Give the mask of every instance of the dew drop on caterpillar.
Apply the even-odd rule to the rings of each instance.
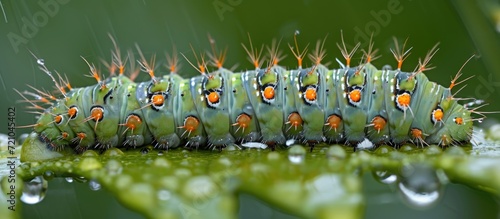
[[[330,69],[321,64],[325,58],[324,40],[318,42],[313,52],[307,55],[307,48],[300,50],[295,37],[293,46],[289,46],[298,63],[298,69],[287,69],[278,64],[282,56],[276,43],[268,48],[268,64],[263,66],[262,50],[254,47],[251,43],[243,46],[255,68],[247,71],[233,72],[223,67],[226,52],[219,52],[215,46],[215,41],[210,38],[213,51],[195,56],[196,62],[188,61],[201,75],[190,78],[182,78],[177,71],[178,56],[175,52],[167,57],[170,73],[159,77],[155,70],[155,56],[148,62],[138,47],[140,70],[147,73],[152,79],[142,82],[133,82],[138,69],[126,66],[127,60],[132,58],[129,53],[124,59],[116,43],[112,38],[115,47],[111,62],[108,66],[111,76],[103,80],[93,64],[84,59],[97,83],[88,87],[74,88],[60,75],[55,76],[48,70],[43,62],[38,62],[40,69],[51,77],[62,97],[56,99],[52,94],[33,88],[33,92],[17,92],[35,109],[40,110],[37,123],[31,126],[42,140],[51,148],[57,150],[68,146],[79,152],[89,149],[105,149],[113,147],[138,147],[151,144],[156,148],[165,149],[183,146],[191,147],[220,148],[233,143],[261,142],[270,145],[283,145],[289,139],[305,143],[338,143],[355,145],[367,139],[376,145],[386,144],[397,145],[412,143],[418,146],[437,144],[444,146],[467,144],[471,138],[473,120],[471,113],[485,115],[475,109],[469,109],[460,104],[451,89],[468,79],[458,81],[460,70],[447,88],[428,80],[423,72],[430,69],[429,62],[438,49],[434,46],[413,72],[402,72],[402,65],[409,53],[395,41],[395,49],[391,50],[397,62],[397,69],[377,69],[372,63],[377,57],[371,41],[367,51],[363,51],[363,61],[357,66],[352,66],[351,59],[360,45],[358,43],[351,51],[346,48],[343,37],[338,45],[345,60],[340,69]],[[306,55],[312,60],[312,67],[301,68]],[[209,57],[215,70],[209,70],[205,54]]]

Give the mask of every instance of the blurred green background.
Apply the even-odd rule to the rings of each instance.
[[[147,57],[157,53],[158,73],[165,73],[165,53],[172,51],[173,45],[189,58],[193,58],[189,44],[199,51],[210,49],[207,34],[211,34],[220,48],[228,47],[227,67],[237,66],[237,71],[252,67],[240,43],[248,43],[247,33],[251,34],[254,45],[270,44],[273,39],[281,39],[281,49],[288,55],[282,64],[290,68],[296,68],[296,62],[286,46],[293,42],[293,35],[296,30],[300,30],[299,45],[313,44],[328,35],[326,43],[327,55],[326,60],[332,63],[329,68],[339,68],[334,59],[342,57],[336,45],[340,40],[340,30],[343,30],[346,43],[351,46],[360,41],[365,49],[371,33],[382,57],[373,63],[380,68],[387,63],[395,67],[395,61],[389,49],[394,46],[392,37],[397,37],[401,42],[408,38],[408,45],[413,47],[411,55],[403,65],[404,70],[411,71],[430,48],[439,42],[440,50],[432,60],[435,69],[426,73],[430,79],[446,86],[468,57],[474,54],[480,55],[480,59],[473,59],[463,70],[463,79],[471,75],[477,76],[467,81],[467,86],[458,96],[485,99],[490,105],[482,109],[489,111],[500,109],[500,103],[496,102],[494,97],[500,94],[500,36],[495,30],[494,9],[499,1],[486,1],[384,0],[376,1],[344,0],[330,1],[308,0],[272,1],[228,0],[208,0],[202,1],[186,0],[154,1],[148,0],[138,1],[60,0],[6,1],[2,1],[5,18],[0,17],[0,40],[1,106],[5,112],[0,114],[1,124],[5,124],[8,106],[17,106],[17,126],[35,123],[34,116],[24,113],[24,105],[17,102],[21,99],[12,89],[16,88],[21,91],[28,89],[27,84],[50,91],[54,90],[51,79],[38,69],[35,59],[29,54],[28,49],[44,60],[48,68],[66,75],[74,87],[94,85],[94,80],[85,76],[88,72],[88,68],[80,55],[99,66],[103,74],[107,74],[101,59],[109,61],[112,45],[107,33],[114,35],[122,51],[132,49],[136,54],[135,43],[139,45]],[[182,59],[181,75],[187,77],[198,74]],[[355,57],[354,63],[358,63],[361,57],[361,51]],[[143,72],[138,80],[142,81],[148,78]],[[0,132],[6,133],[6,124],[0,128]],[[29,132],[28,128],[17,132]]]
[[[474,74],[475,77],[467,81],[467,87],[457,96],[482,98],[491,104],[481,109],[487,111],[500,110],[500,104],[495,96],[500,95],[500,37],[496,29],[498,17],[498,0],[459,0],[455,1],[417,0],[380,0],[376,1],[344,0],[331,1],[307,0],[274,1],[252,0],[170,0],[166,1],[154,0],[137,1],[133,0],[113,1],[89,0],[84,1],[70,0],[1,0],[4,12],[0,18],[0,107],[3,111],[0,115],[0,132],[6,133],[7,107],[15,106],[17,110],[17,126],[35,123],[34,115],[25,113],[24,104],[19,103],[20,97],[12,89],[26,90],[28,84],[40,89],[54,90],[52,80],[37,68],[36,60],[29,54],[28,49],[44,60],[49,69],[67,75],[73,87],[89,86],[96,82],[86,76],[88,68],[80,56],[96,64],[107,75],[100,59],[109,60],[112,47],[108,32],[115,37],[122,51],[132,48],[135,54],[135,42],[139,45],[146,57],[157,54],[158,73],[165,73],[165,52],[172,52],[173,45],[189,58],[194,58],[189,45],[199,50],[209,50],[208,33],[214,38],[220,48],[228,47],[227,67],[237,65],[237,71],[252,68],[240,43],[248,43],[247,33],[251,34],[254,45],[270,44],[273,39],[281,39],[281,48],[288,56],[281,64],[290,68],[296,68],[296,63],[286,45],[293,42],[293,35],[296,30],[300,30],[299,45],[312,44],[328,35],[326,43],[327,53],[326,60],[331,62],[330,68],[339,68],[334,59],[342,57],[336,45],[340,40],[340,30],[343,30],[345,41],[349,46],[361,41],[365,49],[371,33],[382,57],[373,63],[380,68],[386,64],[395,66],[396,62],[390,52],[394,36],[401,42],[408,38],[408,45],[413,47],[411,55],[403,65],[403,70],[410,71],[417,65],[419,57],[424,57],[427,51],[439,42],[440,50],[432,60],[435,69],[426,73],[431,80],[446,86],[465,61],[474,53],[481,57],[470,61],[463,70],[463,79]],[[182,59],[181,76],[190,77],[198,74]],[[142,72],[137,81],[147,80],[148,76]],[[358,52],[353,63],[358,63],[362,55]],[[21,129],[17,134],[28,133],[30,129]],[[500,118],[498,114],[490,118]]]

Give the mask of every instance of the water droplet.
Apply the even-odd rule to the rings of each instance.
[[[44,59],[37,59],[37,64],[41,66],[42,66],[46,65],[44,63]]]
[[[397,181],[397,175],[393,174],[388,171],[384,171],[386,170],[382,171],[374,171],[373,174],[376,180],[382,183],[387,184],[391,184]]]
[[[28,182],[25,182],[20,200],[27,204],[36,204],[43,200],[45,196],[48,185],[47,181],[41,176],[38,176]]]
[[[153,162],[153,166],[159,167],[163,167],[168,168],[172,166],[171,162],[166,159],[167,158],[162,157],[155,159]]]
[[[416,148],[414,146],[410,145],[402,145],[399,149],[399,151],[404,152],[411,152],[415,150]]]
[[[241,150],[241,147],[237,146],[239,145],[234,144],[231,144],[227,145],[228,146],[222,148],[222,150],[227,151],[234,151]]]
[[[81,170],[79,171],[88,171],[102,168],[102,164],[99,160],[94,157],[86,157],[82,159],[80,163],[79,162],[77,167]]]
[[[148,154],[151,149],[147,147],[143,148],[140,149],[141,154]]]
[[[109,160],[105,166],[105,170],[106,169],[108,174],[111,175],[116,175],[121,173],[123,169],[123,168],[120,162],[116,160],[112,159],[113,160]]]
[[[179,178],[186,178],[192,175],[191,171],[189,169],[183,168],[178,168],[174,171],[174,175]]]
[[[241,146],[248,148],[256,148],[265,149],[269,146],[268,145],[258,142],[245,142],[247,143],[242,143]]]
[[[431,145],[424,150],[424,151],[426,155],[437,155],[442,153],[442,151],[441,147],[440,147],[436,145]]]
[[[356,146],[358,150],[359,149],[364,149],[373,148],[374,144],[368,139],[366,138]]]
[[[336,145],[334,146],[329,147],[326,153],[327,158],[333,160],[344,160],[347,155],[345,149],[338,145]]]
[[[408,202],[410,204],[417,207],[425,207],[429,206],[434,203],[439,199],[440,195],[439,191],[435,190],[436,191],[418,191],[413,188],[409,187],[405,184],[405,183],[401,182],[398,185],[398,187],[401,192],[404,196]]]
[[[121,175],[117,175],[114,184],[114,186],[118,189],[122,191],[124,191],[130,187],[133,183],[133,180],[131,176],[130,175],[122,174]]]
[[[389,146],[385,145],[381,145],[383,146],[379,146],[375,151],[376,154],[381,155],[386,155],[391,152],[395,150],[394,147]]]
[[[217,164],[219,164],[225,168],[229,168],[232,164],[231,160],[229,158],[225,157],[221,157],[217,160]]]
[[[112,157],[116,156],[120,156],[124,155],[123,151],[115,147],[113,148],[111,148],[105,151],[102,155],[103,156]]]
[[[441,196],[442,188],[441,183],[435,171],[431,166],[422,164],[417,164],[413,165],[408,165],[402,168],[401,180],[398,184],[399,190],[403,197],[406,202],[411,206],[419,208],[423,208],[428,207],[437,202]]]
[[[280,159],[280,157],[281,157],[279,153],[275,151],[271,151],[273,152],[269,152],[267,156],[267,159],[271,161],[275,161]]]
[[[93,191],[97,191],[101,189],[101,184],[99,183],[95,180],[90,180],[89,183],[89,188]]]
[[[460,156],[465,156],[467,154],[463,148],[461,147],[450,147],[445,150],[445,153],[449,155]]]
[[[45,173],[44,171],[43,177],[44,179],[49,180],[53,179],[54,177],[54,173],[51,171],[46,171]]]
[[[288,157],[289,161],[295,164],[297,164],[301,163],[305,160],[306,150],[303,146],[299,145],[295,145],[291,147],[290,148],[288,151]]]
[[[65,180],[69,183],[71,183],[75,180],[71,177],[65,177]]]
[[[81,177],[77,177],[73,178],[74,180],[78,182],[83,183],[87,182],[87,179],[85,177],[79,176]]]
[[[483,118],[479,118],[477,121],[480,123],[482,123],[484,119]]]
[[[162,190],[158,191],[158,195],[157,193],[158,199],[159,199],[163,201],[169,200],[171,198],[171,194],[170,191],[166,190]]]
[[[96,152],[97,151],[92,150],[87,150],[80,155],[83,157],[96,157],[100,155]]]
[[[192,199],[197,200],[202,200],[211,197],[215,194],[216,194],[218,190],[217,185],[210,177],[206,176],[196,176],[191,178],[186,182],[182,191],[185,196]]]

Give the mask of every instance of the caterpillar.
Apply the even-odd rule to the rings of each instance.
[[[176,148],[182,145],[189,147],[220,147],[239,142],[261,142],[271,145],[282,145],[291,138],[301,142],[356,144],[366,139],[377,145],[383,144],[400,145],[408,142],[418,145],[438,144],[444,146],[465,144],[471,140],[473,120],[471,113],[479,113],[460,104],[452,92],[452,88],[468,79],[457,81],[461,75],[460,70],[447,88],[429,80],[422,72],[431,69],[428,63],[437,51],[437,45],[431,49],[413,72],[405,72],[400,69],[409,52],[395,40],[395,49],[391,50],[398,64],[395,70],[388,68],[377,69],[371,62],[378,57],[371,41],[367,52],[363,49],[363,57],[359,66],[351,66],[351,58],[359,47],[359,43],[349,51],[344,42],[337,44],[345,60],[345,64],[337,60],[342,68],[332,70],[321,64],[326,55],[323,42],[318,41],[314,51],[308,55],[312,62],[312,67],[302,68],[302,63],[307,54],[307,47],[300,52],[295,36],[294,46],[288,45],[298,62],[298,68],[289,70],[278,64],[282,57],[275,43],[269,48],[268,65],[263,67],[262,48],[254,48],[250,40],[249,46],[243,45],[255,69],[238,72],[231,71],[223,67],[226,52],[217,51],[211,37],[212,51],[195,55],[196,63],[189,62],[201,75],[190,78],[182,78],[177,72],[178,59],[174,52],[172,56],[167,55],[170,73],[157,78],[155,72],[155,57],[147,62],[138,46],[140,70],[149,74],[152,79],[142,82],[132,82],[137,74],[131,54],[124,60],[113,38],[112,62],[108,65],[111,77],[103,79],[95,66],[84,59],[97,83],[88,87],[72,88],[68,80],[57,74],[58,80],[48,69],[42,59],[37,58],[40,69],[52,78],[62,98],[57,98],[50,93],[31,87],[35,92],[17,92],[35,109],[41,110],[37,122],[31,126],[48,148],[58,150],[68,146],[78,151],[94,148],[103,149],[120,146],[135,147],[151,144],[160,149]],[[215,69],[209,73],[205,58],[207,53]],[[32,96],[36,100],[31,100],[26,96]],[[128,71],[126,65],[132,66]]]

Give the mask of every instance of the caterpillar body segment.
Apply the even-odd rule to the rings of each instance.
[[[296,71],[292,71],[292,77],[295,78],[295,86],[297,90],[295,99],[296,101],[295,107],[297,112],[303,122],[303,130],[300,137],[308,141],[324,142],[325,140],[323,128],[325,122],[324,118],[325,116],[324,112],[325,98],[325,85],[326,83],[324,75],[317,70],[325,70],[322,68],[314,67],[310,69],[303,69]]]
[[[125,136],[125,140],[119,144],[126,145],[132,147],[137,147],[142,145],[146,142],[151,142],[156,136],[151,133],[150,125],[147,123],[150,121],[143,121],[147,116],[148,111],[141,107],[140,101],[136,101],[137,96],[139,93],[143,93],[138,90],[138,84],[133,83],[129,83],[126,89],[126,93],[120,98],[126,99],[123,101],[126,105],[120,110],[120,115],[124,115],[124,120],[120,121],[119,128],[118,132],[119,136]]]
[[[254,110],[262,138],[262,142],[270,143],[271,142],[278,144],[284,144],[286,140],[283,130],[285,126],[284,122],[283,105],[284,101],[283,88],[284,83],[282,75],[286,70],[278,66],[273,66],[267,70],[263,69],[252,71],[247,71],[244,73],[244,82],[250,102]]]
[[[325,98],[324,115],[325,123],[323,128],[323,132],[325,136],[327,142],[344,142],[345,137],[344,132],[344,125],[343,114],[342,114],[340,101],[344,98],[343,95],[339,95],[339,92],[343,92],[340,81],[341,81],[340,76],[337,72],[339,70],[330,70],[323,66],[318,66],[317,71],[324,73],[325,77]]]
[[[171,107],[174,109],[176,133],[180,138],[182,142],[186,142],[186,145],[197,148],[201,146],[206,144],[207,141],[205,129],[201,123],[200,116],[196,108],[191,89],[191,80],[182,78],[176,74],[172,74],[171,78],[174,86],[174,90],[178,89],[174,98],[174,105]],[[172,147],[176,147],[176,145]]]
[[[232,91],[228,93],[229,97],[229,105],[231,124],[231,134],[235,139],[237,141],[247,142],[251,142],[260,141],[261,137],[261,133],[255,111],[249,99],[249,95],[244,85],[247,80],[244,78],[246,74],[243,73],[239,74],[232,74],[230,75],[232,87]]]
[[[365,88],[366,84],[366,71],[358,68],[345,68],[337,71],[336,74],[340,74],[339,76],[340,80],[337,89],[337,95],[340,95],[339,100],[342,116],[344,119],[344,132],[347,142],[352,143],[363,141],[365,137],[364,131],[365,129],[367,119],[366,109],[367,105],[364,97],[367,92]]]
[[[89,111],[91,107],[85,108],[84,102],[88,101],[81,97],[88,95],[87,90],[91,90],[91,87],[87,87],[85,88],[75,88],[67,94],[68,97],[65,104],[68,107],[67,112],[64,112],[65,115],[68,115],[69,121],[67,124],[70,128],[74,132],[76,137],[74,138],[73,143],[76,143],[79,148],[85,149],[90,147],[94,145],[96,141],[95,134],[92,126],[87,121],[85,111]]]
[[[229,92],[231,92],[231,85],[229,76],[230,72],[226,72],[220,69],[209,76],[200,76],[192,78],[190,82],[192,95],[196,108],[200,116],[201,123],[204,127],[207,133],[208,143],[217,146],[223,146],[234,142],[234,138],[230,133],[231,125],[229,115]]]
[[[174,116],[174,97],[175,92],[173,88],[173,84],[169,76],[163,76],[165,77],[158,78],[153,81],[139,83],[136,89],[136,93],[131,95],[136,97],[139,104],[140,113],[144,116],[138,118],[152,118],[150,119],[142,119],[141,126],[146,126],[151,134],[147,137],[152,136],[155,141],[154,143],[156,147],[161,148],[176,147],[180,144],[180,140],[176,133],[176,130]],[[137,136],[132,138],[130,144],[137,146],[132,140],[139,140],[144,137]],[[136,130],[130,130],[126,133],[131,133]],[[127,121],[122,121],[123,124],[127,124]],[[134,115],[129,113],[127,116]],[[138,116],[141,114],[134,114]]]
[[[384,87],[386,83],[383,78],[384,72],[383,70],[377,70],[372,64],[366,63],[362,69],[366,71],[367,79],[367,83],[365,91],[365,99],[367,106],[368,104],[367,110],[366,133],[369,140],[375,144],[380,144],[389,143],[391,139],[390,136],[390,129],[388,124],[387,126],[388,112],[386,109]]]
[[[408,136],[408,131],[412,123],[414,116],[412,113],[410,105],[412,98],[411,97],[414,93],[415,85],[413,87],[415,80],[410,78],[411,73],[406,73],[399,71],[386,71],[381,75],[384,81],[385,103],[388,114],[388,119],[387,117],[390,133],[390,138],[394,143],[399,144],[407,140]]]

